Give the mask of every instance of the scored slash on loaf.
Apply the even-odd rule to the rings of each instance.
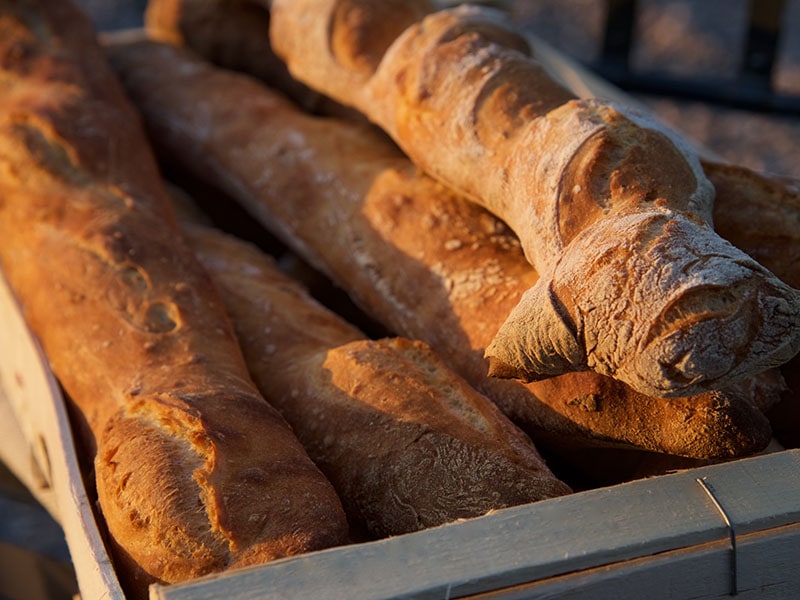
[[[522,40],[498,13],[475,5],[431,12],[426,2],[388,3],[377,0],[275,0],[271,2],[270,33],[273,47],[297,79],[342,103],[356,108],[384,129],[422,169],[492,211],[511,226],[541,277],[514,308],[486,350],[492,375],[531,381],[571,371],[591,370],[623,381],[643,393],[655,396],[681,396],[721,387],[790,360],[800,348],[800,294],[715,234],[711,226],[713,190],[692,150],[664,127],[630,109],[597,100],[577,100],[521,49]]]

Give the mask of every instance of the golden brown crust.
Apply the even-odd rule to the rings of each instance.
[[[372,341],[311,299],[299,285],[278,271],[273,262],[248,244],[208,228],[188,227],[187,234],[201,260],[220,289],[234,324],[252,375],[268,400],[282,412],[317,464],[332,481],[346,506],[351,523],[374,536],[396,535],[482,514],[492,510],[566,494],[570,489],[552,475],[529,440],[493,404],[448,369],[425,344],[396,338]]]
[[[705,160],[703,164],[704,171],[717,190],[713,216],[715,230],[723,237],[747,253],[792,287],[800,289],[800,204],[800,181],[758,173],[744,167]]]
[[[525,386],[517,382],[487,378],[483,349],[495,334],[506,313],[537,280],[537,275],[523,257],[517,240],[504,225],[478,206],[463,201],[429,178],[423,176],[385,140],[360,127],[307,116],[251,80],[205,65],[178,49],[146,43],[109,48],[112,61],[144,115],[164,159],[190,170],[196,177],[229,193],[294,249],[348,291],[368,313],[402,335],[426,341],[456,371],[491,398],[518,423],[535,436],[546,430],[585,443],[619,443],[672,453],[704,456],[725,456],[756,451],[769,441],[769,428],[762,414],[734,393],[709,393],[689,398],[662,400],[638,394],[620,382],[591,373],[571,374]],[[190,109],[196,97],[203,97],[208,110],[202,118]],[[236,148],[258,148],[258,152],[238,153]]]
[[[258,0],[152,0],[147,3],[144,20],[146,30],[153,38],[188,47],[220,66],[248,72],[257,77],[278,82],[285,93],[309,111],[316,109],[325,101],[321,95],[291,77],[285,65],[272,51],[268,36],[269,24],[269,11],[266,3]]]
[[[337,61],[350,71],[369,75],[375,70],[392,41],[409,26],[433,10],[433,4],[425,0],[387,0],[381,3],[367,2],[360,0],[344,0],[336,4],[330,16],[329,26],[331,33],[330,51]]]
[[[800,288],[800,182],[794,179],[755,172],[748,168],[706,160],[702,166],[717,190],[714,214],[715,228],[719,234],[749,254],[792,287]],[[787,384],[782,399],[777,406],[766,408],[775,436],[787,447],[800,447],[800,354],[780,367]]]
[[[153,580],[174,582],[233,566],[345,542],[347,531],[341,505],[330,484],[315,467],[278,413],[263,400],[250,380],[226,314],[208,278],[179,235],[138,118],[108,66],[87,19],[68,1],[27,1],[0,7],[0,186],[0,262],[60,382],[91,429],[99,500],[119,562],[128,566],[131,589],[141,592]]]

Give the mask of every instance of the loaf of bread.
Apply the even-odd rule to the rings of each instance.
[[[250,74],[284,93],[305,110],[316,113],[316,108],[293,91],[299,85],[308,93],[314,93],[290,76],[285,66],[274,54],[266,32],[270,22],[268,4],[259,0],[148,0],[145,24],[150,37],[186,46],[207,60],[225,68]],[[800,281],[786,277],[800,259],[800,247],[795,244],[795,212],[800,209],[800,182],[777,176],[768,176],[743,167],[703,158],[700,163],[704,174],[714,187],[717,198],[713,210],[714,228],[721,236],[752,257],[793,288],[800,288]],[[413,2],[407,4],[412,10],[410,21],[433,11],[433,2]],[[372,65],[378,65],[377,55],[373,53]],[[362,79],[359,86],[367,82]]]
[[[770,177],[739,166],[725,164],[705,158],[701,160],[704,173],[714,186],[717,194],[713,217],[717,233],[756,260],[786,283],[800,289],[800,274],[793,280],[791,272],[797,261],[795,225],[799,219],[794,214],[797,207],[800,183],[779,177]],[[148,33],[183,44],[215,64],[251,74],[277,88],[308,108],[293,91],[297,83],[293,80],[287,84],[286,74],[283,70],[277,75],[273,66],[275,57],[264,31],[269,27],[269,12],[265,4],[260,4],[258,19],[251,8],[253,0],[216,0],[212,2],[201,2],[202,8],[194,5],[200,0],[149,0],[147,21]],[[213,21],[235,23],[247,16],[250,26],[246,29],[238,28],[235,36],[225,27],[204,27],[201,15],[213,12]],[[794,360],[784,364],[783,370],[790,379],[796,369]],[[426,3],[415,4],[418,15],[431,10]],[[269,61],[261,58],[266,54],[270,56]]]
[[[223,306],[208,277],[180,235],[139,119],[110,68],[89,21],[69,0],[22,0],[0,4],[0,264],[60,383],[77,410],[77,429],[87,433],[98,499],[118,573],[131,597],[145,597],[149,582],[175,582],[218,571],[345,543],[349,540],[344,510],[331,484],[316,467],[279,413],[264,400],[250,378]]]
[[[714,212],[715,229],[724,237],[746,252],[794,288],[800,288],[800,181],[790,178],[758,173],[743,167],[706,160],[702,166],[718,192]],[[780,403],[768,411],[774,434],[786,447],[800,447],[800,354],[781,366],[787,389]]]
[[[191,47],[212,62],[226,68],[246,71],[260,78],[277,82],[283,91],[306,110],[316,111],[328,101],[321,95],[291,77],[285,65],[272,51],[268,36],[269,14],[267,3],[260,0],[153,0],[147,3],[144,19],[148,32],[156,39]]]
[[[475,517],[497,509],[566,494],[571,490],[550,472],[528,438],[505,417],[493,403],[444,366],[425,344],[399,338],[372,340],[312,299],[300,285],[281,273],[270,258],[251,245],[209,227],[187,225],[186,236],[219,289],[233,322],[252,376],[267,399],[286,418],[312,458],[333,483],[344,504],[351,525],[374,537],[402,534],[464,518]]]
[[[758,173],[745,167],[708,160],[702,162],[704,171],[716,190],[716,199],[713,215],[715,229],[723,237],[754,258],[787,284],[800,290],[800,205],[800,181],[789,178]]]
[[[405,3],[387,3],[382,0],[274,0],[271,4],[270,34],[273,48],[297,79],[342,103],[357,108],[385,130],[422,169],[501,217],[519,237],[526,256],[541,276],[513,309],[486,350],[491,375],[529,381],[568,372],[589,370],[616,378],[651,396],[680,396],[716,389],[787,361],[800,350],[800,294],[716,234],[711,227],[713,190],[690,147],[657,122],[630,109],[597,100],[577,100],[526,53],[524,40],[493,10],[470,5],[434,12],[420,21]]]
[[[734,389],[669,400],[642,395],[619,381],[590,372],[574,373],[527,384],[487,377],[483,350],[522,293],[536,282],[537,274],[522,256],[518,241],[500,221],[476,205],[464,201],[418,171],[396,148],[368,127],[308,116],[255,80],[216,68],[185,49],[148,41],[112,44],[108,49],[113,64],[144,117],[153,141],[165,162],[191,172],[198,180],[227,192],[299,254],[350,293],[368,314],[402,336],[426,341],[447,364],[490,398],[538,443],[548,433],[560,443],[618,444],[695,457],[732,456],[756,452],[770,440],[769,423],[751,403],[751,382]]]

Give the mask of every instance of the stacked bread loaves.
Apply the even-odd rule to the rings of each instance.
[[[98,499],[117,568],[131,595],[142,596],[152,581],[174,582],[233,567],[252,564],[348,542],[348,526],[340,500],[278,412],[264,400],[251,380],[224,308],[207,275],[180,236],[139,119],[111,70],[87,18],[66,0],[16,0],[0,6],[0,264],[59,381],[76,408],[91,456]]]
[[[275,66],[273,51],[263,32],[270,27],[270,15],[267,4],[256,0],[150,0],[146,14],[148,32],[154,37],[186,45],[216,64],[250,73],[276,87],[304,106],[328,114],[342,115],[342,109],[329,103],[309,107],[305,94],[297,94],[298,84],[295,80],[287,86],[284,69]],[[758,174],[743,168],[704,160],[703,172],[715,187],[718,199],[714,206],[715,229],[726,239],[750,255],[791,286],[798,287],[787,271],[796,234],[792,229],[798,189],[795,182]],[[345,60],[348,71],[337,71],[337,75],[352,77],[339,89],[344,90],[350,85],[363,85],[385,48],[388,27],[398,28],[397,23],[406,24],[433,10],[432,2],[404,3],[402,9],[391,3],[383,8],[396,19],[394,25],[368,31],[357,26],[368,18],[371,24],[379,18],[371,2],[343,3],[335,18],[346,20],[348,14],[354,26],[341,25],[340,32],[354,31],[358,34],[350,36],[350,52],[362,52],[366,57],[358,66]],[[247,31],[239,28],[235,37],[223,27],[210,27],[208,23],[240,23],[247,20]],[[499,35],[495,40],[503,40],[525,51],[525,44],[519,39]],[[347,52],[347,35],[335,38],[342,48],[337,57]],[[587,95],[586,86],[579,86],[580,94]],[[351,121],[354,116],[351,111],[345,115]],[[507,24],[501,26],[509,33]]]
[[[763,414],[753,405],[763,388],[749,381],[739,387],[683,398],[664,399],[646,396],[613,379],[590,372],[574,373],[526,384],[487,377],[482,351],[499,327],[507,312],[538,276],[521,254],[518,242],[502,223],[479,207],[465,202],[421,173],[382,136],[365,127],[306,115],[279,95],[250,78],[213,67],[185,49],[150,41],[113,44],[109,49],[112,62],[145,119],[150,136],[165,163],[182,168],[202,182],[227,192],[301,255],[351,293],[366,312],[400,334],[429,343],[450,366],[496,402],[501,409],[539,441],[545,433],[563,443],[618,444],[701,458],[737,456],[762,449],[769,441],[769,426]]]
[[[527,55],[523,41],[496,11],[469,5],[419,16],[428,3],[367,0],[274,0],[271,4],[270,31],[273,48],[296,78],[345,104],[356,107],[385,130],[422,169],[499,215],[518,235],[526,255],[541,277],[525,294],[486,349],[493,375],[533,380],[572,371],[590,370],[622,380],[641,392],[655,396],[680,396],[721,387],[787,361],[800,350],[800,299],[798,293],[714,233],[711,223],[713,190],[697,158],[679,138],[645,116],[609,102],[577,99]]]
[[[149,583],[177,581],[368,538],[400,534],[571,492],[533,446],[647,450],[693,459],[725,460],[766,448],[772,431],[766,415],[787,391],[779,366],[796,364],[800,337],[800,273],[785,246],[798,240],[799,191],[732,166],[700,161],[678,137],[645,117],[607,102],[577,100],[529,56],[526,40],[493,11],[476,7],[440,10],[425,0],[151,0],[146,15],[151,38],[123,36],[100,47],[89,22],[69,0],[16,0],[0,6],[0,265],[68,398],[93,467],[92,478],[116,567],[130,596],[144,596]],[[159,167],[221,192],[213,202],[233,202],[349,294],[364,312],[400,337],[373,339],[317,302],[257,248],[175,210]],[[254,71],[298,101],[232,69]],[[348,118],[312,117],[313,110]]]
[[[338,490],[351,524],[370,537],[398,535],[507,507],[566,494],[570,489],[551,474],[531,442],[494,405],[446,367],[424,343],[401,339],[367,340],[360,331],[314,301],[297,283],[279,272],[274,261],[250,244],[206,226],[186,225],[186,235],[220,291],[234,323],[249,369],[266,398],[285,416],[311,456]]]
[[[28,0],[0,7],[2,94],[0,101],[0,263],[74,408],[77,429],[82,432],[115,565],[128,595],[142,597],[151,582],[168,583],[350,542],[352,533],[374,537],[395,535],[571,492],[549,469],[530,440],[485,397],[446,367],[423,342],[399,339],[369,340],[354,327],[321,307],[257,250],[210,227],[179,223],[139,121],[108,65],[88,20],[69,2]]]

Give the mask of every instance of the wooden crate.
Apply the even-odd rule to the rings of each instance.
[[[800,588],[800,449],[776,453],[580,493],[505,510],[413,534],[317,552],[171,586],[152,586],[150,598],[166,600],[316,598],[349,600],[403,598],[470,598],[493,599],[552,598],[620,599],[741,598],[783,599],[796,597]],[[6,284],[0,276],[0,456],[62,524],[73,559],[83,599],[124,598],[105,547],[81,478],[62,395]],[[536,40],[537,57],[550,65],[581,95],[617,93]]]

